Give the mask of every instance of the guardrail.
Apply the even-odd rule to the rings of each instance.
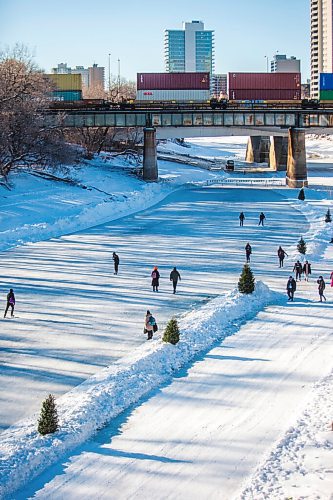
[[[205,182],[205,185],[219,184],[226,185],[261,185],[266,187],[271,186],[286,186],[286,179],[281,179],[273,178],[269,179],[241,178],[238,179],[235,178],[231,179],[210,179]]]

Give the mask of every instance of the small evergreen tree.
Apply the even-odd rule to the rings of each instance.
[[[49,396],[43,401],[41,411],[40,417],[38,421],[38,431],[42,436],[47,434],[56,432],[58,429],[58,416],[54,396],[50,393]]]
[[[251,270],[248,264],[245,264],[238,282],[238,289],[241,293],[248,294],[253,293],[253,292],[255,288],[255,279]]]
[[[306,244],[303,238],[301,237],[297,245],[297,249],[300,254],[305,255],[306,253],[307,247],[306,249]]]
[[[180,338],[180,334],[177,319],[173,318],[169,320],[169,321],[164,332],[163,339],[164,342],[166,342],[170,343],[174,345],[178,343]]]
[[[332,218],[331,216],[330,209],[328,209],[325,217],[325,222],[328,223],[332,222]]]
[[[306,200],[305,199],[305,195],[304,190],[305,189],[301,188],[298,195],[298,199],[302,201]]]

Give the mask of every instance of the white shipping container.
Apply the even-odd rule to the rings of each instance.
[[[202,102],[210,99],[210,90],[138,90],[135,98],[139,101],[175,101],[179,102],[196,101]]]

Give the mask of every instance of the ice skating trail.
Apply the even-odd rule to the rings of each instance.
[[[226,339],[193,364],[190,368],[179,373],[172,383],[157,390],[153,395],[125,413],[97,434],[94,438],[52,467],[15,496],[18,500],[31,497],[56,500],[65,499],[115,498],[200,499],[216,498],[225,499],[242,498],[251,500],[275,498],[280,499],[281,489],[274,489],[274,484],[289,476],[277,466],[268,471],[269,480],[248,482],[255,471],[260,469],[291,426],[296,425],[299,416],[309,403],[314,385],[317,381],[329,375],[332,369],[333,343],[331,328],[333,315],[332,292],[327,288],[328,303],[319,303],[313,276],[309,283],[303,282],[298,284],[295,303],[267,307],[253,320],[243,325],[236,334]],[[326,484],[318,498],[330,500],[330,469],[325,465],[320,471],[321,480]],[[327,252],[323,261],[315,266],[315,272],[328,276],[332,263],[332,252]],[[274,278],[265,267],[269,281],[276,285],[277,281],[284,284],[288,270],[274,271]],[[292,499],[297,491],[297,481],[283,484],[283,494]],[[314,476],[307,476],[305,467],[302,477],[302,492]],[[302,445],[290,451],[290,460],[300,452]],[[306,498],[315,498],[309,485]],[[324,432],[330,420],[327,414],[327,422],[322,418]]]

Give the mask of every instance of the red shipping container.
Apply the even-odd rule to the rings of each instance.
[[[269,89],[270,90],[264,89],[259,90],[257,89],[229,89],[229,100],[280,100],[284,101],[291,100],[301,100],[301,90],[287,89],[277,89],[279,90]]]
[[[254,90],[256,89],[261,90],[265,89],[272,90],[283,89],[287,90],[294,89],[296,90],[301,88],[301,73],[229,73],[229,89],[250,89]]]
[[[137,73],[137,90],[210,90],[210,82],[209,73],[204,73]]]

